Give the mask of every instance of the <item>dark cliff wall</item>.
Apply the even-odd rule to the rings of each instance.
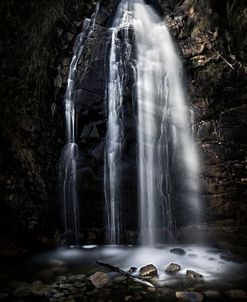
[[[1,172],[0,183],[1,191],[0,210],[1,246],[7,246],[8,254],[16,254],[15,245],[26,247],[35,244],[39,248],[59,244],[63,241],[57,178],[58,161],[64,142],[63,97],[65,90],[73,44],[76,35],[79,31],[80,21],[93,12],[94,8],[93,1],[64,1],[60,9],[55,2],[46,0],[40,3],[40,7],[27,2],[22,8],[14,1],[6,1],[7,5],[1,7],[1,29],[4,33],[0,42],[1,60],[1,83],[2,87],[1,110],[4,114],[1,120]],[[245,1],[209,1],[189,0],[181,1],[173,0],[167,1],[149,1],[160,13],[173,34],[184,64],[190,105],[194,113],[193,131],[201,157],[201,184],[203,197],[201,202],[205,211],[204,221],[199,228],[210,239],[214,239],[220,244],[246,245],[247,214],[246,195],[247,178],[246,171],[246,70],[247,59],[245,51],[247,40],[245,29],[247,10]],[[81,202],[82,241],[87,243],[103,241],[103,214],[104,204],[103,182],[104,140],[106,132],[106,117],[104,73],[106,69],[105,63],[108,35],[107,30],[110,24],[116,1],[103,1],[96,21],[96,28],[89,40],[80,63],[80,89],[78,89],[78,141],[81,151],[78,188]],[[133,157],[135,142],[130,131],[126,148],[129,158]],[[182,240],[194,226],[183,225],[178,231],[178,238]],[[31,38],[45,25],[47,29],[34,45]],[[127,167],[130,177],[126,182],[130,192],[134,192],[131,170]],[[48,23],[47,17],[52,5],[56,6],[57,15],[51,15]],[[24,20],[19,15],[21,9],[27,20],[26,27],[20,26]],[[47,10],[43,17],[37,12],[45,6]],[[133,222],[134,212],[128,203],[129,214]],[[136,228],[134,223],[126,239],[133,240],[129,235]],[[30,41],[27,49],[23,41],[24,37]],[[31,25],[30,21],[38,17],[36,25]],[[46,54],[53,60],[46,60]],[[30,65],[30,78],[27,72]]]
[[[223,1],[219,3],[215,1],[196,1],[189,0],[177,2],[171,0],[172,10],[166,20],[180,46],[189,85],[188,91],[192,108],[194,113],[194,121],[193,125],[194,135],[200,150],[201,164],[201,187],[203,195],[202,201],[204,210],[204,223],[200,228],[210,240],[215,239],[223,245],[246,245],[246,214],[247,209],[246,198],[246,145],[247,141],[246,130],[246,112],[247,108],[246,97],[246,55],[243,50],[246,45],[247,37],[243,29],[246,25],[247,4],[243,1]],[[191,230],[191,226],[180,230],[181,237]]]

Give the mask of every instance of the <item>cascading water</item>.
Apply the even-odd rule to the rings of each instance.
[[[197,211],[198,207],[197,195],[198,187],[197,179],[198,161],[194,145],[191,138],[188,111],[186,105],[183,86],[181,80],[181,64],[177,55],[170,35],[166,27],[152,9],[141,0],[134,2],[135,28],[137,51],[137,79],[138,111],[139,181],[140,203],[140,221],[141,243],[145,245],[152,245],[159,242],[164,242],[163,233],[171,240],[174,234],[175,222],[172,210],[171,197],[173,186],[171,182],[176,163],[179,162],[179,168],[175,173],[183,173],[191,206]],[[158,231],[163,227],[165,232]]]
[[[64,99],[65,116],[66,124],[66,144],[62,152],[60,163],[59,178],[60,178],[62,195],[64,225],[66,242],[70,244],[79,244],[79,209],[77,193],[77,171],[78,149],[76,142],[76,90],[77,64],[82,54],[85,42],[93,29],[95,24],[94,18],[90,19],[85,19],[81,33],[77,37],[74,46],[74,52],[70,66],[67,87]]]
[[[119,30],[124,28],[126,34],[131,24],[134,29],[136,56],[136,92],[132,94],[137,104],[137,138],[138,152],[137,156],[138,168],[139,202],[139,221],[140,241],[142,245],[151,245],[173,240],[176,223],[173,201],[178,187],[175,183],[177,178],[183,181],[183,189],[186,193],[186,198],[179,200],[191,208],[192,215],[198,216],[198,161],[197,156],[190,132],[189,113],[186,105],[184,91],[181,79],[181,65],[173,44],[172,40],[166,27],[150,6],[146,5],[143,0],[137,0],[131,1],[123,0],[119,5],[113,26],[110,52],[108,92],[108,129],[105,168],[105,188],[107,200],[108,230],[110,234],[110,243],[119,243],[121,224],[121,165],[120,161],[122,154],[123,133],[122,126],[123,113],[122,103],[124,70],[122,62],[126,53],[122,52],[118,36]],[[127,46],[129,42],[127,33],[124,37]]]
[[[122,181],[121,160],[124,137],[123,122],[123,89],[124,81],[125,63],[128,59],[130,54],[130,47],[128,34],[131,17],[130,17],[128,9],[128,1],[122,1],[119,5],[111,31],[111,40],[109,62],[109,71],[107,88],[108,106],[108,118],[106,144],[105,161],[105,175],[104,179],[106,203],[107,237],[108,244],[119,244],[121,240],[122,226]],[[121,31],[121,39],[119,36]]]

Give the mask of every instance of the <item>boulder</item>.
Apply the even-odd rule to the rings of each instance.
[[[170,263],[166,269],[165,268],[165,272],[169,273],[173,273],[177,272],[181,270],[181,266],[178,264],[174,263]]]
[[[199,280],[203,278],[203,274],[202,276],[201,274],[191,270],[187,270],[186,273],[187,276],[191,279],[195,280]]]
[[[95,273],[88,278],[89,281],[97,288],[103,288],[109,281],[110,280],[108,274],[104,272],[97,272]]]
[[[149,264],[143,267],[139,270],[140,277],[145,278],[150,278],[158,276],[157,268],[152,264]]]
[[[184,249],[180,248],[172,248],[171,250],[170,248],[170,253],[176,254],[179,255],[185,255],[186,253]]]

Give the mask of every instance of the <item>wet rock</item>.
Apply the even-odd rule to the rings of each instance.
[[[137,272],[138,268],[136,267],[130,267],[129,271],[128,272],[132,274],[133,273]]]
[[[122,283],[126,281],[127,279],[127,277],[123,276],[118,276],[113,279],[114,283]]]
[[[149,264],[143,267],[139,270],[139,273],[141,277],[146,278],[146,277],[149,278],[158,276],[157,268],[152,264]]]
[[[175,263],[170,263],[166,269],[165,268],[165,272],[169,273],[173,273],[177,272],[181,270],[181,266]]]
[[[203,301],[203,295],[201,293],[195,292],[176,292],[176,296],[178,300],[184,301],[188,301],[199,302]]]
[[[57,277],[56,280],[57,282],[62,283],[66,283],[67,281],[67,280],[66,276],[62,275],[61,275]]]
[[[95,273],[88,278],[91,282],[96,288],[101,288],[105,286],[109,281],[110,280],[108,274],[104,272],[97,272]]]
[[[186,275],[190,278],[194,280],[199,280],[203,278],[203,274],[202,276],[201,274],[191,270],[187,270],[186,273]]]
[[[69,282],[73,283],[79,281],[77,282],[85,281],[86,279],[86,275],[82,274],[77,274],[79,275],[72,275],[68,277]]]
[[[191,253],[187,255],[192,258],[197,258],[199,256],[195,255],[197,254]]]
[[[208,290],[202,293],[207,297],[212,299],[215,298],[219,298],[220,297],[220,293],[218,291],[212,290]]]
[[[185,255],[186,253],[184,249],[180,248],[172,248],[171,250],[170,248],[170,253],[176,254],[179,255]]]
[[[199,56],[195,56],[191,58],[192,63],[194,67],[200,67],[205,65],[212,60],[211,59],[211,58],[208,57],[204,55],[197,55]]]
[[[30,293],[36,296],[38,296],[49,295],[49,288],[50,290],[49,286],[44,284],[40,281],[36,281],[30,284]]]
[[[81,282],[78,281],[76,282],[72,285],[76,288],[81,288],[85,286],[85,284]]]
[[[59,298],[64,297],[64,293],[55,293],[53,296],[53,298]]]
[[[230,290],[225,293],[230,297],[234,299],[247,299],[247,296],[244,290],[234,289]]]
[[[70,42],[71,41],[73,40],[74,36],[74,34],[68,32],[66,33],[65,34],[65,39]]]
[[[71,288],[71,285],[67,283],[62,283],[60,284],[59,285],[60,290],[61,289],[65,289],[65,290],[69,288],[70,286]]]
[[[58,75],[54,80],[54,87],[57,88],[62,88],[63,80],[61,76],[62,75]]]

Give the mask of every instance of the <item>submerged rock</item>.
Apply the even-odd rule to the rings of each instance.
[[[203,295],[201,293],[195,292],[176,292],[176,296],[178,300],[187,301],[195,302],[199,302],[203,301]]]
[[[143,267],[139,270],[140,276],[141,277],[145,278],[149,278],[158,276],[157,268],[152,264],[149,264]]]
[[[186,253],[184,249],[180,248],[172,248],[171,250],[170,248],[170,253],[176,254],[179,255],[185,255]]]
[[[170,263],[166,269],[165,268],[165,272],[169,273],[173,273],[177,272],[181,270],[181,266],[178,264],[174,263]]]
[[[110,280],[108,274],[104,272],[97,272],[95,273],[88,278],[91,282],[96,288],[101,288],[105,286],[109,281]]]
[[[202,276],[201,274],[191,270],[187,270],[186,273],[186,275],[190,278],[194,280],[199,280],[203,278],[203,274]]]
[[[220,293],[218,291],[212,290],[208,290],[202,293],[207,297],[210,298],[214,299],[212,298],[219,298],[220,297]]]

